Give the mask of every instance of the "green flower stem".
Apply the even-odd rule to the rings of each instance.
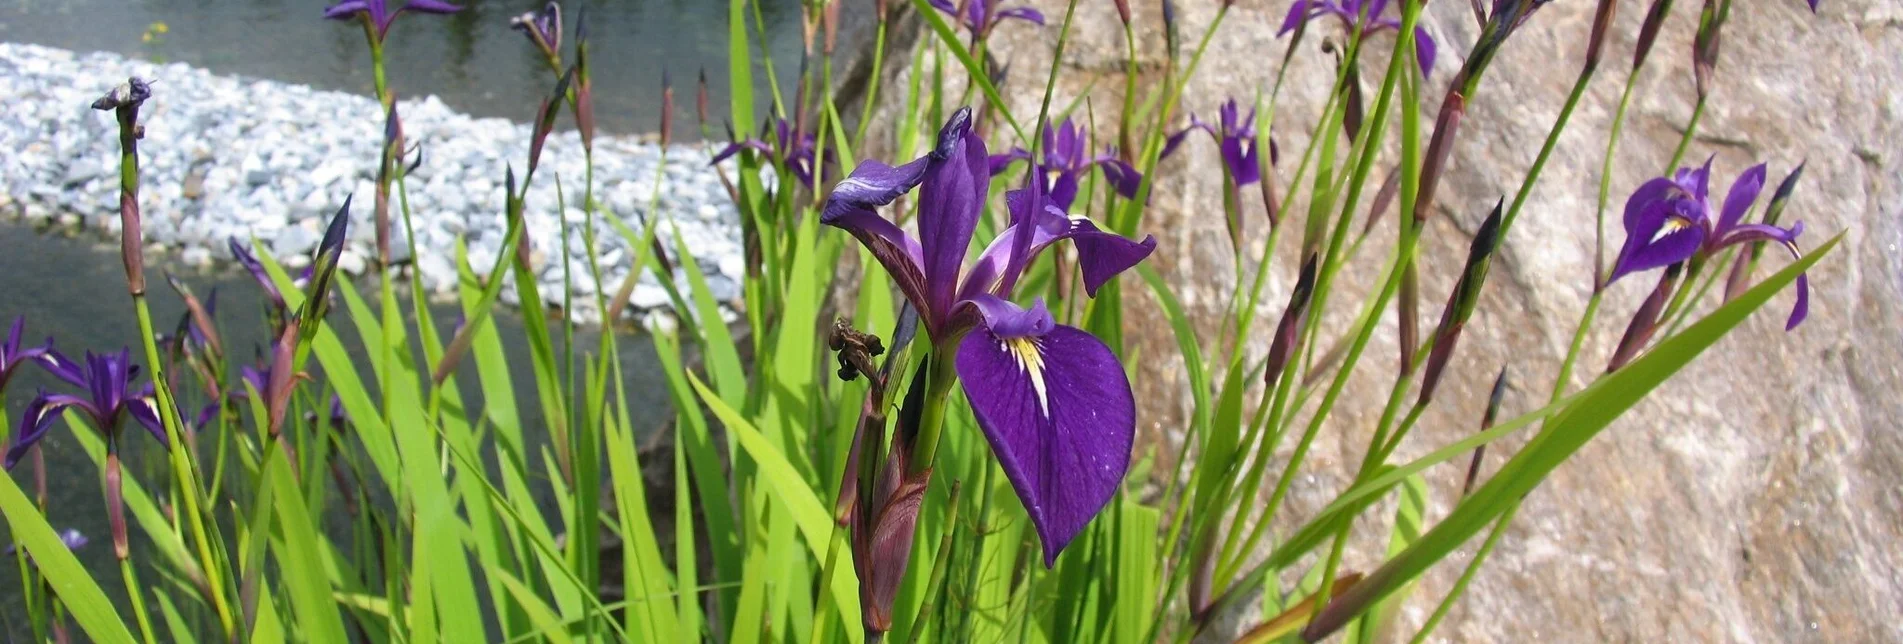
[[[144,602],[142,591],[137,579],[134,565],[129,557],[121,556],[119,560],[122,575],[135,619],[140,630],[142,641],[146,644],[156,644],[151,623]]]
[[[1595,219],[1596,223],[1594,287],[1595,294],[1603,289],[1607,270],[1605,266],[1605,215],[1609,204],[1611,176],[1615,163],[1617,146],[1636,85],[1639,69],[1635,68],[1628,76],[1612,122],[1600,178]],[[1503,224],[1511,222],[1509,217]]]
[[[957,337],[934,348],[926,375],[926,392],[908,466],[907,475],[918,475],[933,466],[948,407],[948,402],[952,387],[957,381],[957,374],[953,366]]]
[[[136,313],[142,344],[154,387],[162,424],[173,442],[182,441],[184,434],[175,399],[166,379],[144,291],[139,257],[142,240],[137,238],[139,171],[135,117],[129,109],[120,109],[121,172],[121,216],[133,224],[122,233],[128,237],[122,243],[127,266],[129,289]],[[219,561],[213,557],[204,517],[199,508],[199,490],[195,482],[194,467],[189,450],[175,444],[168,451],[178,492],[185,502],[185,520],[190,522],[201,565],[207,571],[211,600],[227,636],[236,636],[235,623],[222,592]]]
[[[1696,103],[1691,117],[1671,160],[1667,165],[1666,172],[1669,173],[1680,166],[1696,133],[1703,116],[1707,103],[1706,98],[1700,97]]]
[[[852,142],[854,149],[863,149],[872,115],[873,107],[877,101],[887,45],[887,20],[882,15],[876,29],[872,66],[868,78],[868,83],[859,121]]]
[[[948,570],[961,508],[960,504],[961,484],[954,479],[947,502],[948,512],[945,531],[942,535],[925,588],[926,595],[911,624],[910,642],[919,642],[944,592],[943,588]]]
[[[1410,642],[1410,644],[1421,644],[1447,615],[1456,600],[1461,597],[1487,558],[1494,549],[1522,505],[1517,502],[1509,505],[1494,525],[1480,548],[1446,596]]]

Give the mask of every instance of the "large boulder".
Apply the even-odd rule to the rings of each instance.
[[[1769,162],[1773,185],[1800,161],[1808,168],[1784,219],[1805,221],[1809,247],[1843,231],[1845,243],[1811,273],[1814,294],[1809,322],[1788,334],[1782,327],[1791,296],[1780,297],[1598,437],[1537,490],[1437,637],[1461,641],[1859,641],[1903,638],[1896,612],[1903,603],[1903,420],[1903,224],[1897,220],[1903,189],[1903,11],[1889,0],[1826,0],[1816,17],[1798,0],[1740,2],[1725,33],[1712,96],[1687,162],[1715,155],[1714,192],[1755,162]],[[1647,3],[1623,1],[1605,60],[1506,245],[1437,402],[1395,458],[1415,457],[1475,430],[1494,374],[1504,367],[1512,378],[1507,415],[1543,406],[1591,289],[1596,191],[1608,132]],[[1432,329],[1474,229],[1495,201],[1516,191],[1579,72],[1595,3],[1582,0],[1543,7],[1505,47],[1473,99],[1423,246],[1421,328]],[[1165,162],[1143,228],[1161,241],[1153,260],[1212,343],[1235,282],[1214,144],[1194,136],[1183,153]],[[1623,240],[1617,212],[1636,185],[1663,172],[1694,108],[1690,45],[1700,3],[1680,1],[1639,80],[1613,174],[1608,254]],[[1283,534],[1346,487],[1393,380],[1397,351],[1391,310],[1315,447],[1276,527]],[[1211,116],[1222,99],[1268,91],[1288,41],[1276,37],[1289,0],[1241,0],[1230,10],[1184,96],[1184,109]],[[1175,455],[1190,402],[1171,329],[1137,280],[1126,280],[1126,292],[1138,295],[1127,320],[1139,361],[1140,426],[1161,460]],[[1125,43],[1111,2],[1081,1],[1057,81],[1057,106],[1088,90],[1098,133],[1109,140],[1122,99]],[[1335,71],[1322,43],[1341,40],[1336,22],[1315,22],[1289,70],[1274,127],[1284,157],[1274,179],[1285,194]],[[1011,22],[995,31],[990,47],[1012,76],[1003,92],[1016,115],[1036,115],[1066,2],[1024,0],[1053,19],[1047,29]],[[1467,2],[1436,2],[1423,19],[1442,51],[1422,107],[1431,111],[1479,32]],[[1600,372],[1651,278],[1615,283],[1587,340],[1574,390]],[[1378,275],[1395,236],[1390,212],[1334,293],[1325,328],[1337,338]],[[1161,84],[1167,51],[1156,1],[1136,1],[1141,92]],[[1429,573],[1401,612],[1404,627],[1418,627],[1456,578],[1479,539]],[[903,78],[932,68],[895,53],[884,71],[874,131],[889,131],[899,112]],[[1294,280],[1296,230],[1270,260],[1270,288],[1259,313],[1272,325]],[[1385,509],[1360,525],[1344,566],[1363,570],[1378,566],[1387,528]],[[1429,522],[1444,516],[1458,495],[1463,466],[1429,469]],[[1175,2],[1186,57],[1221,2]],[[1260,204],[1250,201],[1248,234],[1257,257],[1267,228]],[[1362,70],[1372,93],[1391,37],[1383,35]],[[1252,357],[1266,352],[1267,329],[1244,342]],[[1370,181],[1370,194],[1391,167],[1384,162]],[[930,33],[895,41],[915,49]],[[963,76],[949,56],[947,78]]]

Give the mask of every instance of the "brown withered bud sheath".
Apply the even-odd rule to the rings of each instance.
[[[1600,0],[1596,10],[1588,47],[1585,64],[1587,69],[1595,69],[1601,60],[1606,39],[1617,13],[1618,0]]]
[[[674,108],[673,91],[670,74],[664,70],[663,81],[662,101],[659,130],[659,142],[662,147],[666,147],[670,143]]]
[[[836,49],[839,14],[839,8],[844,0],[833,0],[828,2],[822,15],[822,19],[824,35],[824,52],[826,56],[831,57]]]
[[[1436,126],[1425,155],[1413,216],[1417,227],[1431,215],[1434,198],[1440,176],[1444,172],[1459,125],[1464,115],[1466,99],[1458,91],[1448,91],[1436,121]],[[1462,78],[1456,78],[1452,88],[1463,85]]]
[[[92,104],[93,109],[114,112],[120,129],[121,159],[121,178],[120,211],[122,226],[121,244],[122,260],[128,281],[128,292],[135,297],[142,296],[146,290],[143,270],[141,216],[137,198],[139,183],[139,163],[136,142],[143,137],[143,128],[138,122],[138,109],[151,95],[150,84],[138,77],[129,77],[126,83],[117,86]]]
[[[1673,0],[1654,0],[1648,13],[1642,24],[1636,43],[1633,66],[1635,70],[1643,66],[1661,30],[1664,19],[1669,15]]]
[[[1307,307],[1311,300],[1316,280],[1319,255],[1311,254],[1304,262],[1296,285],[1291,294],[1289,303],[1277,327],[1267,359],[1265,378],[1266,385],[1272,390],[1287,366],[1292,348],[1299,339]]]
[[[1497,376],[1490,395],[1488,405],[1484,413],[1480,429],[1483,432],[1493,427],[1502,403],[1508,382],[1507,371],[1504,366]],[[1481,464],[1484,457],[1486,445],[1482,444],[1476,447],[1464,480],[1461,496],[1464,497],[1470,494],[1477,480]]]
[[[1640,307],[1629,324],[1605,372],[1611,373],[1628,364],[1650,340],[1657,330],[1659,319],[1663,309],[1671,297],[1683,267],[1683,263],[1670,265],[1663,273],[1655,290]]]
[[[1722,39],[1722,29],[1726,17],[1714,0],[1706,0],[1701,13],[1700,26],[1694,42],[1693,60],[1696,92],[1701,101],[1709,95],[1711,79],[1715,71]]]

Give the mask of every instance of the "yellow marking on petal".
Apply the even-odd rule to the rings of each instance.
[[[1651,241],[1651,243],[1656,243],[1664,237],[1671,234],[1690,227],[1692,224],[1690,220],[1676,216],[1672,216],[1667,218],[1664,223]]]
[[[1001,340],[1004,349],[1012,355],[1019,369],[1025,372],[1030,379],[1042,412],[1046,418],[1050,417],[1049,405],[1046,384],[1044,378],[1044,363],[1039,346],[1033,338],[1010,338]]]

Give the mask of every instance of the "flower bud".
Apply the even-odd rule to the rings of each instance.
[[[671,74],[664,69],[662,83],[663,87],[659,129],[659,144],[665,148],[670,142],[671,136],[674,106],[673,95],[673,89],[671,83]]]
[[[1433,347],[1426,365],[1417,406],[1424,406],[1430,402],[1458,342],[1461,333],[1477,306],[1480,292],[1489,271],[1491,258],[1499,247],[1503,200],[1496,206],[1474,236],[1464,272],[1452,291],[1437,328]]]
[[[1499,373],[1492,388],[1487,407],[1484,413],[1480,428],[1483,432],[1493,427],[1502,403],[1508,380],[1507,370],[1504,366]],[[1461,495],[1462,499],[1470,494],[1477,480],[1480,467],[1484,457],[1486,444],[1482,444],[1476,447],[1464,480]]]
[[[1128,0],[1113,0],[1120,20],[1126,28],[1132,26],[1132,18],[1131,11]]]
[[[1605,42],[1617,13],[1618,0],[1600,0],[1594,15],[1594,20],[1589,39],[1585,65],[1589,69],[1596,68],[1602,57]]]
[[[1296,285],[1291,293],[1290,300],[1278,325],[1267,358],[1265,380],[1267,386],[1273,389],[1287,365],[1291,351],[1300,337],[1307,308],[1311,302],[1317,274],[1318,255],[1310,255],[1304,262]]]
[[[1715,0],[1706,0],[1701,14],[1699,28],[1695,37],[1693,54],[1695,83],[1697,95],[1702,102],[1708,95],[1711,78],[1717,64],[1722,36],[1722,28],[1728,13],[1728,5],[1720,10]]]
[[[1669,15],[1673,0],[1654,0],[1642,24],[1636,43],[1633,66],[1635,70],[1643,66],[1661,30],[1664,19]]]

